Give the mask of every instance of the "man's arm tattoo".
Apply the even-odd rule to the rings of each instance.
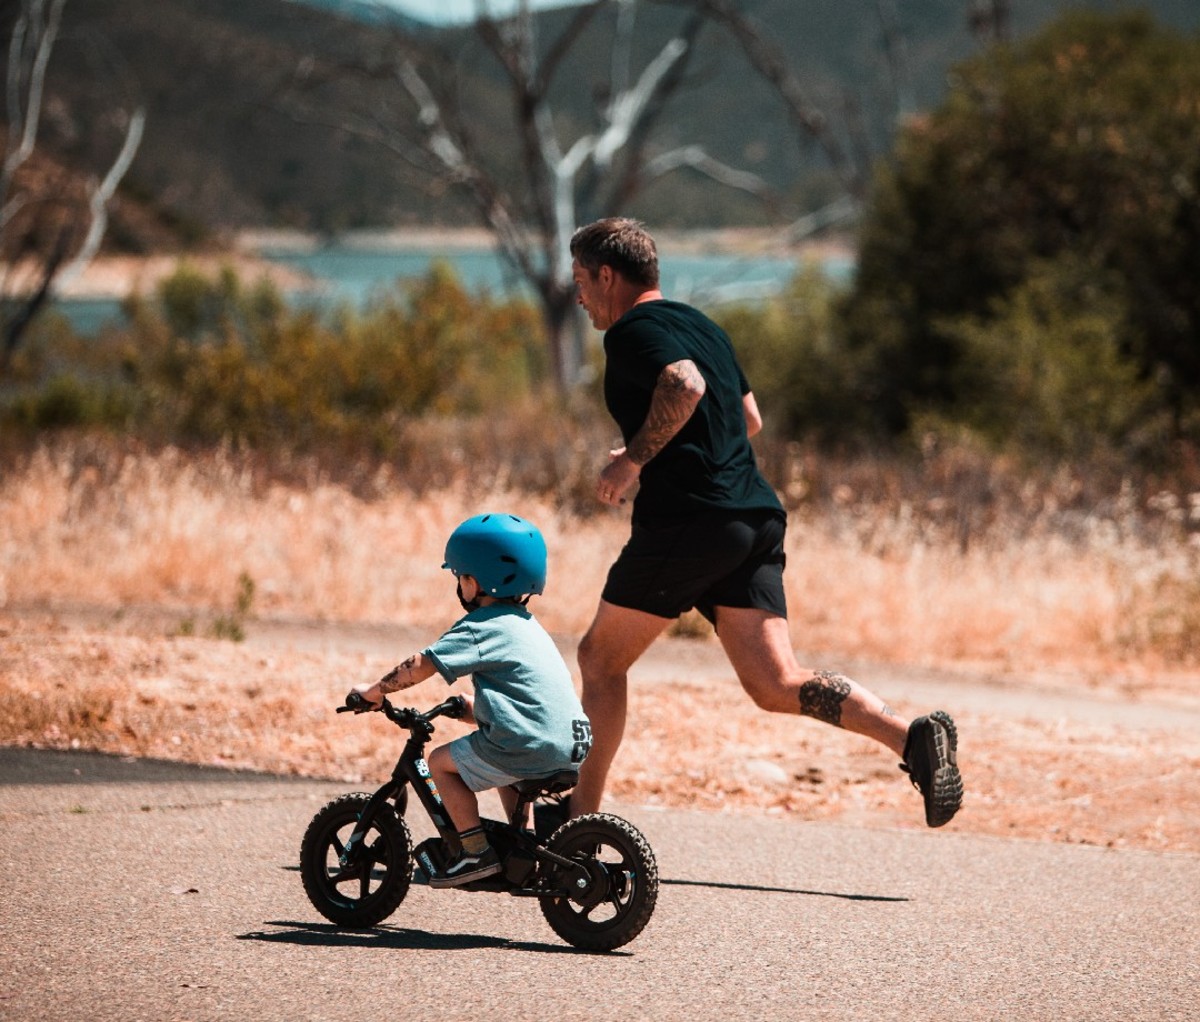
[[[842,704],[851,692],[851,685],[844,676],[828,671],[819,671],[809,680],[801,685],[799,695],[801,713],[830,724],[840,727],[841,721]]]
[[[629,458],[639,466],[643,466],[659,453],[689,420],[706,390],[705,380],[693,361],[686,359],[664,367],[658,378],[645,422],[629,443],[626,452]]]

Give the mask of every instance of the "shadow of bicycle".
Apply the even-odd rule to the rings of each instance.
[[[378,949],[383,950],[418,950],[459,951],[485,949],[496,949],[555,954],[602,954],[609,957],[630,955],[626,951],[594,952],[563,945],[511,940],[491,935],[458,933],[437,933],[416,929],[382,925],[366,930],[346,930],[330,924],[318,924],[284,920],[264,922],[264,926],[281,928],[274,930],[261,930],[237,935],[235,939],[313,947]]]

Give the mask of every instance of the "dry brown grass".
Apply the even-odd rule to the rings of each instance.
[[[588,622],[608,566],[627,533],[626,515],[613,512],[580,517],[553,501],[478,483],[418,494],[381,469],[369,499],[317,475],[302,485],[272,481],[242,459],[223,453],[188,458],[172,448],[157,454],[42,447],[0,481],[0,605],[171,608],[182,616],[227,613],[244,578],[253,582],[255,615],[439,628],[458,607],[440,565],[445,538],[461,519],[485,509],[515,509],[543,527],[551,553],[551,585],[538,613],[551,631],[579,634]],[[788,592],[795,642],[809,652],[920,665],[958,663],[1017,669],[1075,668],[1143,672],[1195,665],[1200,651],[1200,532],[1188,533],[1168,512],[1150,518],[1134,507],[1072,519],[1069,531],[1052,515],[987,526],[964,549],[956,523],[943,526],[908,500],[855,499],[852,493],[816,510],[793,512],[789,533]]]
[[[370,781],[383,777],[397,749],[385,720],[334,718],[331,706],[352,682],[374,678],[452,621],[459,608],[440,564],[445,537],[460,519],[488,508],[518,510],[543,526],[551,552],[551,590],[535,605],[541,621],[569,647],[589,621],[606,569],[628,529],[623,514],[574,515],[548,499],[463,485],[417,497],[387,472],[372,482],[370,498],[316,475],[303,485],[279,482],[232,455],[67,447],[41,447],[0,479],[0,741],[107,751]],[[1187,502],[1141,520],[1139,508],[1077,521],[1069,532],[1038,518],[976,531],[968,545],[905,500],[872,502],[844,494],[820,508],[794,512],[789,533],[789,595],[795,644],[822,667],[855,661],[949,668],[1127,698],[1196,706],[1197,549],[1186,528]],[[892,757],[870,743],[811,721],[766,716],[753,708],[724,668],[715,641],[701,630],[698,639],[676,641],[632,691],[630,733],[612,781],[620,799],[712,808],[730,806],[901,826],[917,825],[916,795],[898,777]],[[1158,848],[1200,848],[1200,747],[1188,736],[967,712],[958,714],[971,802],[954,826],[978,832]],[[213,639],[213,622],[234,611],[242,578],[254,582],[244,644]],[[410,698],[416,706],[441,698],[441,685],[429,681]],[[886,691],[902,713],[922,712]]]

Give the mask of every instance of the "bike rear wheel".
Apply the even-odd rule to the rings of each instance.
[[[339,926],[352,929],[372,928],[393,913],[408,893],[411,878],[412,852],[411,836],[406,822],[395,814],[390,805],[380,806],[362,841],[342,863],[349,840],[371,796],[363,793],[342,795],[324,806],[311,821],[301,842],[300,863],[303,885],[310,902],[324,917]]]
[[[589,880],[586,886],[568,897],[543,896],[540,900],[543,915],[556,934],[574,946],[589,950],[612,950],[633,940],[643,929],[651,917],[656,903],[659,883],[656,861],[646,840],[633,825],[618,817],[606,814],[590,814],[569,821],[555,832],[548,846],[554,852],[577,862],[587,870]]]

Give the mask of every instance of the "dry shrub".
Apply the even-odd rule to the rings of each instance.
[[[428,488],[410,486],[394,469],[349,465],[341,476],[297,460],[274,471],[260,459],[227,450],[202,454],[75,441],[40,446],[10,464],[0,481],[0,742],[65,747],[376,783],[389,773],[402,736],[382,718],[337,716],[332,711],[351,685],[377,678],[461,613],[441,561],[447,533],[463,518],[487,509],[515,509],[541,524],[551,552],[550,591],[534,605],[541,620],[569,646],[587,627],[608,567],[628,532],[626,513],[581,513],[566,496],[523,492],[501,473]],[[878,661],[909,665],[984,666],[1027,683],[1119,684],[1139,699],[1193,702],[1196,664],[1200,597],[1191,503],[1125,491],[1079,498],[1067,476],[1024,490],[1003,465],[989,477],[979,462],[959,454],[933,464],[925,485],[879,463],[806,461],[794,478],[809,487],[792,509],[786,574],[794,640],[821,668],[854,657],[854,673],[908,716],[926,708],[906,705]],[[694,639],[658,645],[635,669],[626,739],[610,780],[611,795],[625,802],[717,809],[735,806],[877,825],[920,826],[919,798],[876,744],[808,719],[759,712],[736,683],[708,631],[690,614],[674,632]],[[1157,848],[1196,848],[1197,754],[1191,738],[1054,720],[1020,721],[953,708],[964,738],[959,752],[972,799],[954,826],[966,831]],[[207,627],[181,636],[180,622],[228,614],[248,585],[253,583],[244,643],[213,640]],[[434,678],[405,695],[409,705],[432,706],[447,690]],[[275,619],[299,624],[257,641]],[[446,721],[437,740],[456,737],[464,726]]]
[[[0,717],[4,722],[4,740],[18,744],[56,741],[67,738],[76,746],[97,747],[113,719],[114,711],[124,694],[120,686],[110,683],[98,686],[60,686],[50,694],[42,691],[29,691],[8,686],[0,687]]]
[[[0,481],[0,604],[161,608],[183,620],[228,612],[238,590],[250,585],[255,597],[246,630],[259,618],[388,623],[440,630],[460,612],[449,579],[441,568],[445,539],[460,520],[485,510],[514,510],[541,525],[551,552],[550,585],[535,609],[550,630],[579,636],[588,624],[609,565],[628,533],[627,513],[580,510],[581,502],[559,489],[527,491],[502,472],[468,472],[475,447],[464,448],[462,478],[441,488],[411,486],[394,467],[380,466],[337,479],[310,465],[288,464],[277,474],[260,459],[226,450],[197,455],[94,442],[39,445]],[[1145,500],[1124,489],[1108,497],[1087,494],[1087,484],[1060,476],[1035,487],[1012,466],[997,465],[989,478],[978,460],[940,453],[920,480],[874,461],[839,467],[805,454],[793,467],[787,586],[794,639],[806,652],[918,664],[965,662],[1027,668],[1069,663],[1102,670],[1133,662],[1189,664],[1198,660],[1200,549],[1187,503]],[[676,634],[712,635],[684,620]]]
[[[254,585],[254,611],[259,615],[431,625],[447,623],[459,611],[452,584],[441,566],[446,538],[460,520],[484,510],[514,510],[539,523],[553,552],[552,578],[563,581],[556,600],[542,604],[551,624],[565,630],[581,627],[593,608],[605,563],[619,545],[622,525],[615,516],[584,520],[556,506],[554,498],[515,493],[501,483],[414,494],[382,469],[373,485],[374,498],[359,497],[349,486],[316,476],[303,485],[266,479],[252,464],[227,451],[191,457],[172,447],[154,454],[94,449],[83,459],[78,450],[40,447],[0,483],[0,599],[25,604],[161,607],[187,615],[197,610],[224,611],[246,578]]]
[[[1200,494],[1180,497],[1158,480],[1147,480],[1140,492],[1128,479],[1061,468],[1039,470],[965,446],[944,448],[933,442],[919,463],[864,457],[853,459],[822,458],[796,444],[775,452],[775,467],[792,502],[788,582],[794,637],[807,649],[838,651],[906,663],[972,662],[1029,669],[1058,664],[1105,670],[1135,662],[1152,667],[1200,663],[1195,634],[1200,594]],[[1175,488],[1200,485],[1191,478],[1173,481]]]
[[[1126,624],[1114,637],[1127,647],[1132,655],[1141,658],[1156,655],[1167,661],[1188,664],[1200,663],[1200,582],[1197,578],[1195,565],[1190,565],[1192,575],[1181,576],[1161,571],[1148,580],[1138,582],[1128,593],[1124,601],[1123,614]]]

